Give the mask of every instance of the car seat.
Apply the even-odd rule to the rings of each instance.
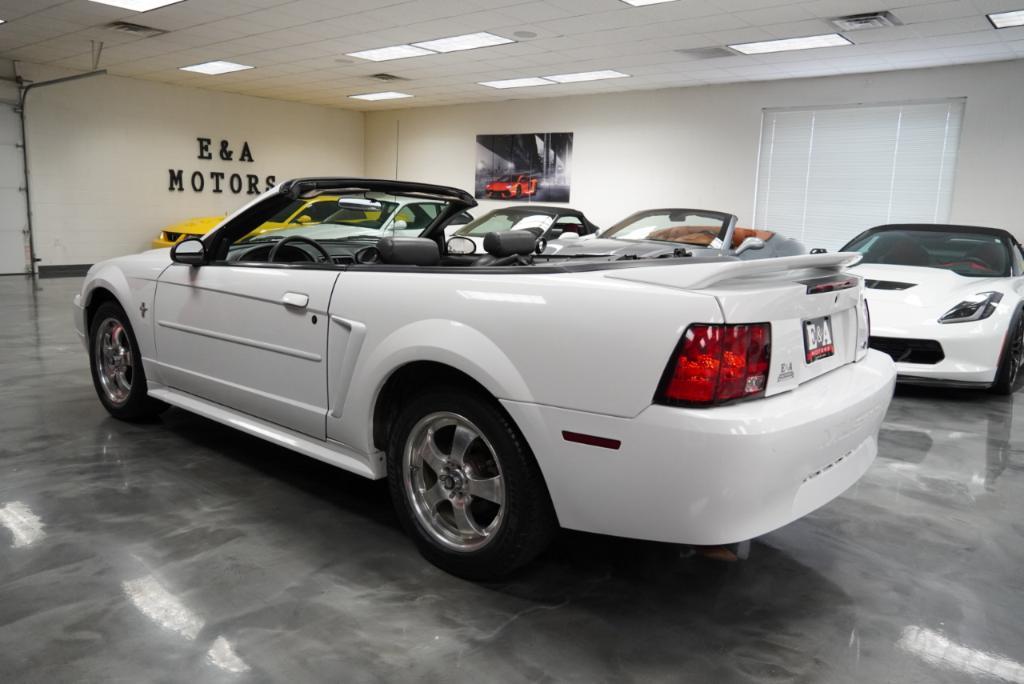
[[[503,232],[493,232],[484,236],[483,245],[486,253],[473,262],[473,266],[493,266],[506,265],[514,262],[520,257],[525,257],[533,253],[537,244],[537,238],[532,232],[525,230],[515,230]]]

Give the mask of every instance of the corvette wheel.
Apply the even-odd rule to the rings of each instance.
[[[1024,384],[1024,310],[1018,310],[1011,321],[1001,357],[1000,365],[997,372],[996,380],[991,389],[995,394],[1008,395],[1014,393]]]
[[[494,579],[507,575],[536,556],[547,544],[557,527],[545,484],[531,453],[517,430],[490,399],[459,389],[429,391],[412,400],[400,413],[393,429],[388,452],[389,484],[394,504],[405,528],[426,558],[447,572],[470,579]]]
[[[93,316],[90,327],[90,355],[92,376],[97,395],[109,413],[119,419],[131,421],[153,417],[166,409],[167,405],[148,396],[146,381],[138,345],[124,310],[115,302],[106,302],[99,307]]]

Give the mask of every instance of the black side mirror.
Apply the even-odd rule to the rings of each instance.
[[[822,254],[827,253],[827,250],[823,248],[812,248],[809,253],[812,254]]]
[[[205,263],[206,259],[206,254],[205,245],[201,239],[197,237],[192,237],[181,241],[173,246],[170,254],[172,261],[193,266],[199,266]]]

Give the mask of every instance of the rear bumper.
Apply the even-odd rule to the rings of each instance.
[[[832,500],[860,478],[877,455],[877,433],[892,396],[896,370],[888,356],[872,350],[865,359],[805,383],[793,391],[759,400],[706,409],[684,409],[652,405],[632,420],[517,402],[502,402],[526,436],[540,464],[561,524],[570,529],[674,543],[721,544],[747,540],[788,524]],[[620,449],[601,448],[564,441],[562,430],[621,440]]]

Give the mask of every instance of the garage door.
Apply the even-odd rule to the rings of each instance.
[[[19,117],[12,106],[0,103],[0,274],[22,274],[26,272],[26,243],[27,217],[24,191],[22,189],[24,185],[23,160],[20,146],[21,136]]]

